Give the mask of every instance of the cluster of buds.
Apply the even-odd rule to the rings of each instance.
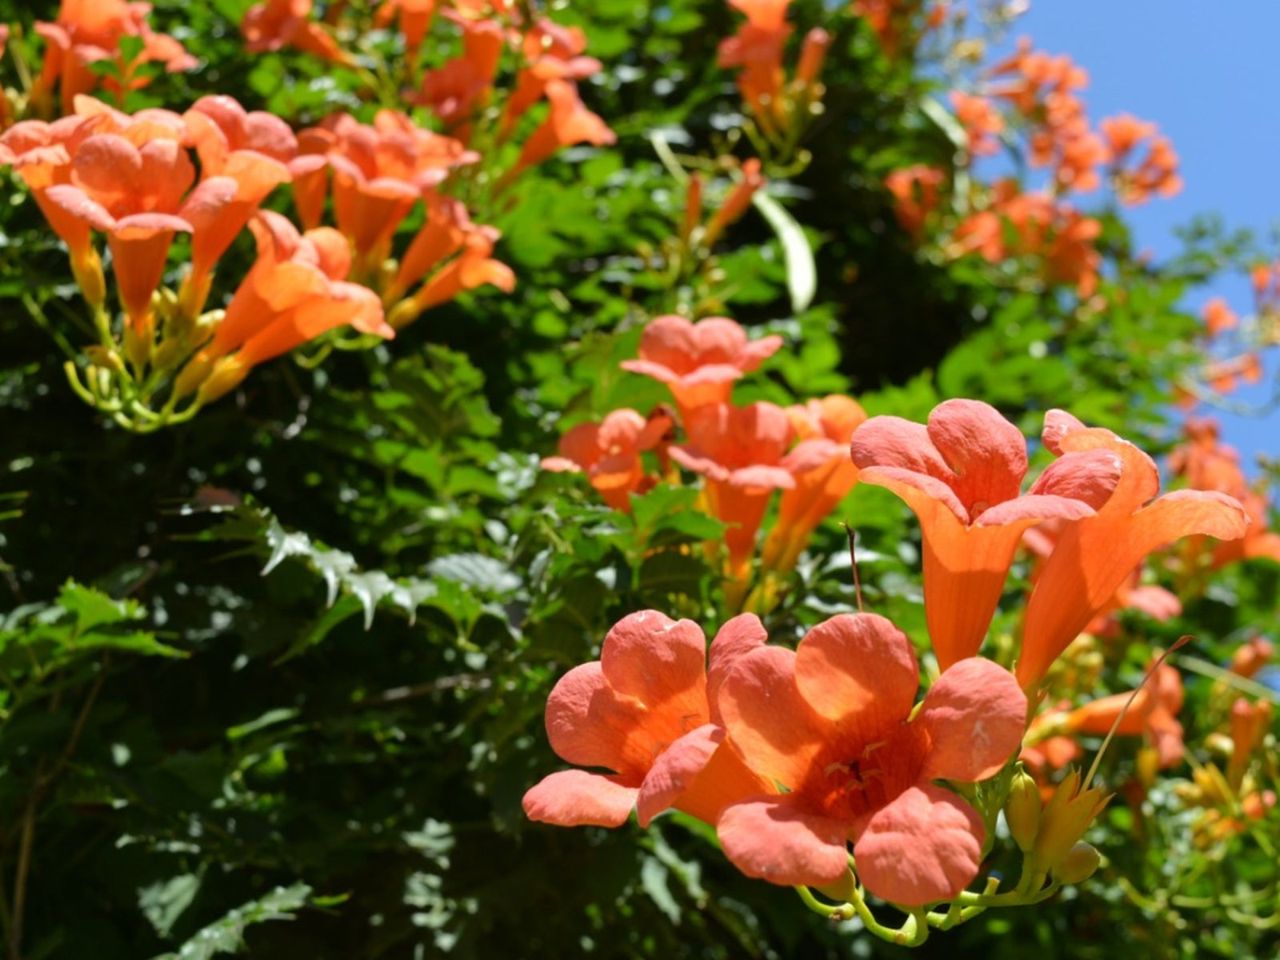
[[[543,461],[546,469],[582,471],[611,506],[629,510],[629,495],[649,489],[662,477],[679,482],[673,463],[702,478],[701,507],[726,526],[723,542],[706,544],[709,557],[724,553],[723,568],[732,604],[739,605],[750,589],[759,533],[777,490],[782,492],[777,517],[762,549],[763,573],[781,574],[793,568],[816,527],[833,511],[855,485],[858,474],[848,458],[848,440],[865,415],[854,399],[835,395],[785,409],[765,401],[738,407],[730,401],[733,383],[756,368],[783,345],[779,336],[749,340],[739,324],[724,318],[708,318],[695,323],[674,315],[657,318],[644,329],[638,358],[622,362],[622,369],[657,380],[670,390],[673,404],[646,416],[630,409],[611,412],[600,424],[579,424],[562,437],[558,456]],[[659,473],[644,469],[641,454],[653,450]],[[761,593],[753,606],[766,606],[773,602]],[[677,443],[677,426],[685,438]]]
[[[789,80],[784,64],[787,42],[794,28],[786,21],[790,0],[728,0],[729,4],[747,17],[732,36],[721,41],[717,61],[722,68],[738,70],[737,86],[754,125],[746,130],[755,140],[762,155],[774,154],[783,162],[791,161],[799,141],[814,116],[821,112],[824,90],[819,77],[832,39],[825,29],[816,26],[804,35],[795,71]]]

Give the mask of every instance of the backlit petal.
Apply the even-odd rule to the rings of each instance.
[[[612,778],[579,770],[567,770],[550,774],[525,793],[522,804],[526,815],[530,820],[562,826],[589,826],[617,827],[626,822],[636,801],[637,788],[620,785]]]
[[[926,779],[951,779],[968,782],[982,780],[998,772],[1019,749],[1026,723],[1027,700],[1016,680],[1010,672],[989,660],[975,657],[962,660],[947,669],[929,689],[920,712],[914,722],[922,724],[929,734],[931,745],[922,776]]]
[[[758,798],[730,806],[722,814],[717,825],[717,832],[725,853],[732,863],[747,876],[786,886],[821,886],[835,882],[847,873],[846,826],[833,820],[804,813],[783,798]]]

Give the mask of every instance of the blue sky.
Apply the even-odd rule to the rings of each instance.
[[[1068,54],[1090,72],[1090,84],[1084,95],[1093,119],[1125,111],[1154,122],[1171,138],[1181,158],[1185,189],[1173,199],[1157,199],[1130,212],[1140,246],[1164,258],[1180,250],[1173,229],[1201,213],[1218,212],[1229,228],[1248,227],[1265,239],[1280,217],[1280,100],[1274,74],[1276,37],[1280,36],[1280,0],[1032,0],[1030,12],[1018,21],[1012,36],[1029,35],[1038,49]],[[1247,467],[1259,451],[1280,457],[1280,411],[1260,420],[1203,409],[1222,421],[1226,438],[1239,449]],[[1247,277],[1232,275],[1189,297],[1188,306],[1197,309],[1214,294],[1226,297],[1238,313],[1248,312],[1252,301]],[[1268,396],[1279,365],[1274,348],[1267,359],[1267,376],[1259,386],[1235,392],[1233,399],[1261,403]]]

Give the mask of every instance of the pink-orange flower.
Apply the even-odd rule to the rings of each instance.
[[[1142,736],[1156,749],[1159,769],[1168,769],[1180,763],[1184,754],[1183,727],[1177,719],[1184,697],[1181,677],[1176,669],[1162,663],[1151,678],[1136,694],[1126,691],[1089,702],[1066,715],[1065,728],[1075,734],[1106,736],[1124,710],[1124,715],[1115,729],[1117,736]]]
[[[1256,636],[1240,646],[1233,654],[1228,668],[1234,673],[1245,678],[1253,678],[1270,660],[1274,652],[1274,645],[1268,640],[1261,636]]]
[[[768,569],[787,570],[792,569],[814,530],[852,490],[858,479],[858,470],[849,457],[849,445],[853,432],[867,417],[857,402],[846,396],[832,395],[787,409],[799,441],[786,459],[794,468],[795,487],[783,490],[777,519],[765,543],[762,558],[763,565]]]
[[[470,122],[478,106],[486,99],[493,87],[505,41],[504,28],[497,20],[465,16],[453,10],[446,10],[443,14],[461,28],[463,36],[463,52],[460,56],[425,74],[415,102],[430,107],[448,128],[464,127]],[[465,140],[465,131],[458,134]]]
[[[187,215],[193,229],[191,272],[184,280],[182,301],[190,316],[198,315],[207,298],[215,265],[266,197],[279,185],[291,179],[287,165],[296,155],[297,141],[286,122],[266,112],[247,112],[230,96],[210,96],[199,99],[183,117],[200,159],[202,179],[206,182],[215,177],[230,179],[215,192],[206,191],[206,201],[190,208]]]
[[[1146,202],[1155,193],[1171,197],[1182,189],[1182,181],[1178,173],[1179,161],[1168,138],[1159,136],[1156,125],[1140,121],[1128,114],[1103,119],[1099,125],[1106,140],[1118,197],[1125,205],[1135,205]],[[1130,163],[1139,145],[1148,142],[1148,153],[1139,164]]]
[[[917,243],[922,239],[927,218],[939,207],[941,189],[946,180],[946,173],[939,168],[919,164],[895,170],[886,177],[885,184],[895,201],[895,215],[902,226]]]
[[[1239,323],[1238,317],[1223,298],[1217,297],[1207,302],[1203,308],[1202,313],[1208,335],[1212,337],[1223,331],[1235,328]]]
[[[707,248],[713,247],[726,228],[743,216],[749,207],[756,192],[765,186],[766,180],[762,173],[760,160],[756,158],[750,158],[741,165],[741,177],[728,194],[723,202],[710,219],[703,234],[702,241]]]
[[[399,27],[405,39],[406,51],[410,59],[415,58],[429,27],[439,0],[382,0],[375,16],[375,24],[382,28],[388,26],[394,19],[398,19]]]
[[[599,60],[584,55],[587,42],[585,33],[579,28],[560,25],[541,17],[522,39],[521,47],[527,65],[518,72],[515,85],[504,106],[501,130],[503,136],[509,135],[517,120],[546,95],[547,84],[553,80],[580,81],[597,73],[603,67]]]
[[[1004,131],[1004,119],[989,98],[967,94],[958,90],[952,90],[950,97],[957,118],[967,133],[969,152],[975,156],[993,155],[999,148],[999,135]]]
[[[730,319],[717,317],[703,319],[695,323],[674,314],[657,318],[647,325],[641,339],[638,359],[622,361],[621,368],[658,380],[669,387],[682,417],[686,419],[698,406],[728,402],[733,382],[755,369],[782,346],[782,338],[776,334],[750,341],[741,326]]]
[[[923,541],[925,609],[929,632],[940,668],[977,654],[993,616],[1021,536],[1028,528],[1052,518],[1070,522],[1092,515],[1114,487],[1119,473],[1119,459],[1105,451],[1060,458],[1043,473],[1026,496],[1020,493],[1027,466],[1027,445],[1022,433],[986,403],[960,399],[943,402],[931,412],[926,426],[895,417],[873,417],[854,432],[850,451],[861,481],[886,487],[906,501],[920,520]]]
[[[723,68],[739,67],[738,85],[743,99],[761,122],[770,127],[782,125],[781,96],[785,76],[782,62],[785,43],[792,30],[785,20],[790,0],[729,0],[730,4],[748,17],[734,35],[720,43],[717,63]]]
[[[913,714],[919,671],[909,639],[887,620],[871,613],[836,616],[811,629],[794,651],[764,645],[741,655],[719,687],[717,700],[729,742],[753,772],[786,792],[743,797],[722,812],[716,828],[727,857],[744,873],[782,885],[828,886],[846,876],[850,840],[859,879],[870,892],[908,908],[954,897],[977,876],[986,834],[980,816],[963,798],[934,784],[939,779],[973,782],[995,775],[1016,752],[1024,731],[1027,702],[1012,675],[990,661],[974,657],[955,664],[932,685],[919,711]]]
[[[241,23],[241,29],[246,41],[246,49],[250,52],[273,52],[290,47],[335,63],[350,64],[354,62],[350,54],[343,50],[332,35],[320,24],[311,19],[313,0],[266,0],[249,8]]]
[[[516,279],[513,271],[505,264],[493,258],[494,246],[501,233],[494,228],[485,226],[472,229],[466,233],[459,254],[440,268],[411,296],[401,301],[392,311],[388,319],[392,327],[398,329],[413,321],[424,312],[454,299],[462,293],[486,285],[491,285],[508,294],[515,288]]]
[[[1230,718],[1230,734],[1233,747],[1227,770],[1227,779],[1233,790],[1239,790],[1244,780],[1245,774],[1255,751],[1261,744],[1270,726],[1272,715],[1272,707],[1269,701],[1251,702],[1244,698],[1237,698],[1232,707]]]
[[[239,384],[254,366],[282,354],[333,329],[348,325],[362,332],[390,338],[395,334],[385,323],[379,297],[365,287],[344,281],[352,262],[346,241],[334,229],[321,228],[302,234],[284,217],[271,211],[261,211],[249,223],[258,245],[258,258],[233,297],[209,344],[191,359],[180,375],[174,392],[180,397],[198,388],[200,402],[212,402]]]
[[[152,62],[160,63],[170,72],[192,70],[197,62],[175,38],[151,30],[147,20],[151,4],[113,0],[63,0],[55,22],[36,22],[35,29],[47,42],[42,70],[31,92],[32,102],[43,105],[58,87],[63,114],[73,113],[75,97],[91,93],[100,83],[117,95],[141,88],[149,79],[137,73],[139,67]],[[125,62],[120,43],[126,37],[136,37],[143,43],[135,58]],[[91,64],[114,59],[117,68],[114,75],[100,76],[92,68]]]
[[[664,809],[674,808],[713,824],[723,808],[743,796],[771,792],[771,784],[748,771],[733,749],[722,746],[723,732],[715,697],[733,663],[766,641],[765,629],[753,615],[741,615],[725,623],[711,644],[709,661],[703,631],[690,620],[675,621],[652,609],[626,616],[611,629],[603,642],[600,659],[574,668],[557,682],[546,704],[546,729],[553,751],[572,765],[611,771],[605,774],[576,769],[550,774],[526,793],[522,804],[529,819],[564,826],[589,825],[617,827],[626,821],[634,807],[643,826]]]
[[[757,534],[773,491],[795,487],[794,464],[786,457],[795,431],[785,411],[770,403],[761,402],[742,407],[721,403],[696,407],[683,419],[688,443],[670,448],[670,455],[678,464],[705,477],[704,492],[709,512],[728,526],[724,538],[729,552],[727,573],[739,582],[747,577]]]
[[[585,143],[597,146],[613,144],[617,137],[603,119],[591,111],[582,103],[575,84],[562,80],[551,80],[546,83],[545,93],[550,106],[548,115],[526,140],[515,163],[499,180],[499,188],[505,187],[526,169],[540,164],[564,147]]]
[[[151,322],[151,298],[162,277],[173,234],[192,231],[192,210],[233,194],[236,183],[226,178],[211,178],[186,198],[196,173],[181,139],[185,129],[177,115],[173,138],[156,135],[165,129],[144,119],[117,132],[93,134],[78,144],[71,159],[69,183],[47,187],[44,197],[64,213],[108,235],[117,290],[135,336],[149,341]]]
[[[673,425],[669,417],[659,414],[646,418],[634,410],[626,408],[608,413],[600,423],[588,422],[573,427],[560,439],[557,456],[542,458],[542,469],[559,472],[583,472],[605,501],[616,509],[631,512],[630,494],[643,492],[657,480],[646,473],[640,454],[659,446]]]
[[[1049,666],[1114,595],[1117,588],[1151,551],[1185,536],[1199,533],[1227,541],[1244,536],[1249,521],[1238,500],[1217,492],[1182,490],[1159,496],[1159,473],[1153,461],[1138,448],[1105,429],[1089,428],[1062,410],[1047,413],[1043,438],[1046,446],[1057,454],[1110,452],[1121,459],[1120,479],[1109,499],[1090,516],[1067,528],[1040,573],[1027,605],[1017,676],[1027,688],[1039,683]]]
[[[37,120],[22,121],[9,128],[0,138],[0,164],[11,166],[27,186],[52,229],[68,247],[74,276],[88,301],[96,307],[105,300],[105,289],[100,258],[93,245],[90,225],[83,219],[70,213],[48,198],[47,191],[51,186],[71,184],[71,156],[80,143],[96,131],[99,122],[72,115],[50,123]]]
[[[479,157],[456,140],[418,127],[406,114],[383,109],[376,114],[373,124],[363,124],[346,114],[335,115],[299,134],[300,156],[292,162],[295,197],[304,226],[318,226],[323,212],[327,166],[333,169],[334,212],[338,228],[350,240],[357,255],[356,272],[361,276],[375,272],[387,257],[394,232],[419,200],[433,195],[433,191],[455,167],[475,162]],[[317,164],[316,155],[325,159]]]

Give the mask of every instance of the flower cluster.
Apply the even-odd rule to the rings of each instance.
[[[817,26],[805,33],[793,77],[788,81],[784,60],[787,42],[794,28],[786,21],[790,0],[728,0],[729,4],[747,17],[733,35],[720,43],[717,61],[722,68],[737,69],[737,87],[756,126],[767,142],[778,145],[793,144],[806,127],[811,115],[820,109],[823,91],[819,78],[831,39],[830,33]]]
[[[672,463],[702,477],[701,508],[725,524],[725,573],[735,594],[743,596],[750,581],[758,534],[776,491],[782,492],[777,518],[763,548],[764,569],[781,572],[792,569],[814,530],[841,502],[857,481],[857,471],[849,461],[847,446],[853,431],[866,417],[856,401],[838,394],[786,409],[765,401],[739,406],[730,401],[734,382],[756,369],[783,344],[778,335],[751,340],[737,323],[725,318],[706,318],[695,323],[673,315],[656,318],[643,331],[638,358],[623,361],[622,369],[657,380],[669,389],[674,408],[671,415],[657,410],[647,418],[633,410],[613,411],[600,423],[579,424],[560,441],[559,456],[543,460],[545,469],[583,471],[609,504],[629,510],[628,495],[649,489],[659,478],[643,468],[641,453],[655,449],[661,471],[673,479]],[[684,432],[683,442],[674,442],[676,425]]]
[[[552,774],[525,794],[527,816],[552,824],[620,826],[635,809],[642,826],[670,807],[714,825],[726,856],[748,876],[799,888],[813,908],[835,917],[856,913],[873,932],[902,937],[960,922],[964,909],[1028,903],[1092,873],[1100,858],[1081,838],[1110,797],[1073,769],[1052,776],[1081,755],[1080,739],[1105,735],[1142,739],[1148,773],[1178,765],[1184,756],[1181,675],[1159,660],[1134,690],[1035,712],[1052,664],[1080,634],[1123,603],[1139,604],[1135,572],[1151,551],[1186,536],[1238,541],[1250,526],[1244,506],[1218,490],[1181,490],[1161,495],[1155,462],[1127,441],[1058,410],[1047,413],[1041,441],[1054,458],[1027,491],[1028,443],[1018,428],[985,403],[960,399],[943,402],[923,425],[887,415],[868,418],[848,398],[827,398],[787,412],[763,402],[739,408],[729,403],[730,384],[780,345],[750,340],[730,321],[665,317],[647,327],[639,358],[623,366],[666,383],[688,440],[666,446],[662,456],[704,476],[706,508],[728,524],[729,576],[742,578],[772,489],[784,490],[779,519],[765,546],[766,564],[794,562],[795,536],[861,481],[900,495],[921,521],[925,618],[939,673],[919,704],[916,648],[889,620],[871,613],[839,614],[811,628],[793,651],[768,644],[764,625],[751,613],[727,621],[708,648],[698,625],[649,610],[627,616],[605,637],[600,660],[574,668],[556,684],[545,717],[551,746],[566,762],[607,772],[570,770]],[[672,417],[626,410],[570,431],[549,468],[577,465],[612,504],[655,481],[641,466],[640,453],[667,445]],[[1038,533],[1037,561],[1012,670],[980,655],[1016,553],[1029,533]],[[1001,809],[1024,860],[1021,880],[1004,894],[993,876],[980,893],[970,889],[992,847],[991,825]],[[1248,757],[1265,729],[1265,711],[1246,705],[1232,707],[1235,757]],[[913,912],[907,928],[886,932],[865,909],[864,891]],[[1229,763],[1224,782],[1240,790],[1247,759]],[[1037,777],[1014,770],[1018,757]]]
[[[958,897],[977,876],[989,836],[983,817],[962,795],[937,785],[938,779],[970,784],[996,775],[1016,751],[1025,725],[1027,699],[1009,672],[984,658],[968,659],[946,670],[917,705],[918,667],[909,639],[889,621],[874,614],[840,614],[813,627],[793,650],[768,644],[764,627],[753,614],[740,615],[721,627],[709,649],[699,626],[648,609],[622,619],[605,638],[600,660],[576,667],[559,681],[547,702],[546,727],[553,749],[569,763],[608,770],[605,774],[574,770],[551,774],[526,794],[523,807],[531,819],[566,826],[623,824],[634,807],[643,826],[670,807],[714,825],[727,856],[745,874],[781,885],[848,890],[851,865],[865,890],[902,906],[917,907]]]
[[[1025,37],[1013,55],[987,69],[975,92],[952,90],[949,99],[965,138],[964,151],[970,161],[996,153],[1003,141],[1026,157],[1031,168],[1046,170],[1045,184],[1030,190],[1017,178],[1003,177],[988,185],[970,177],[952,176],[937,166],[915,165],[894,170],[886,179],[900,224],[919,242],[926,239],[926,226],[937,232],[946,256],[959,257],[975,254],[994,264],[1021,258],[1038,263],[1044,283],[1071,285],[1085,298],[1096,290],[1101,258],[1095,244],[1101,232],[1101,222],[1082,213],[1071,197],[1096,191],[1105,168],[1119,202],[1130,205],[1146,202],[1152,195],[1171,196],[1181,189],[1177,157],[1168,139],[1159,135],[1155,125],[1127,115],[1105,118],[1093,128],[1080,95],[1089,80],[1085,71],[1065,56],[1053,56],[1033,49]]]
[[[453,139],[481,151],[473,159],[485,163],[485,184],[494,195],[503,192],[525,171],[541,163],[562,148],[578,144],[604,145],[615,142],[611,128],[582,102],[577,84],[601,71],[600,61],[586,55],[586,36],[580,28],[561,25],[546,17],[527,18],[518,4],[424,0],[383,0],[369,23],[345,14],[340,5],[331,8],[330,24],[313,20],[310,0],[268,0],[249,9],[241,25],[250,51],[267,52],[289,47],[356,70],[365,60],[379,63],[384,73],[395,75],[395,96],[408,104],[426,107]],[[460,54],[434,67],[420,63],[427,35],[437,23],[460,40]],[[396,23],[404,48],[389,55],[370,44],[374,27],[384,28]],[[501,172],[489,176],[492,163],[506,158],[507,147],[519,142],[519,148]],[[541,117],[520,135],[523,120],[541,105],[546,105]],[[344,47],[337,38],[341,33],[359,42],[359,49]],[[504,60],[512,65],[509,77],[503,78]]]
[[[123,105],[124,96],[149,84],[147,64],[157,64],[170,73],[195,69],[197,62],[174,37],[154,31],[147,20],[151,5],[130,0],[63,0],[54,22],[37,22],[34,29],[46,42],[41,72],[27,95],[32,114],[46,119],[73,112],[77,96],[93,93],[100,85]]]

